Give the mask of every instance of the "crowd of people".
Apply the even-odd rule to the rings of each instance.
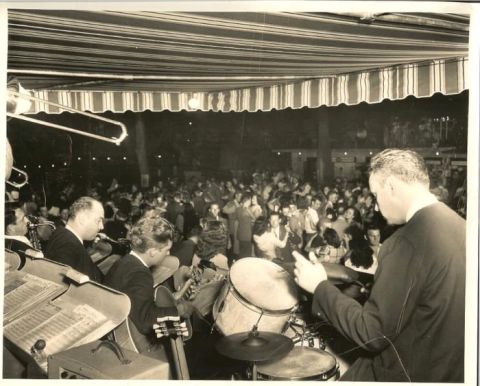
[[[82,194],[101,202],[104,212],[103,233],[113,240],[126,239],[133,225],[150,211],[155,210],[175,227],[175,238],[171,253],[177,253],[182,265],[190,265],[197,250],[206,247],[201,234],[208,238],[217,253],[226,256],[229,266],[238,258],[253,256],[292,262],[291,252],[295,250],[303,252],[312,260],[341,264],[356,270],[375,273],[378,244],[387,238],[395,229],[388,225],[375,207],[375,196],[370,192],[367,182],[359,180],[349,181],[345,178],[336,178],[333,184],[317,187],[308,181],[303,181],[291,171],[272,172],[267,170],[254,172],[249,181],[205,179],[192,178],[184,183],[174,179],[158,182],[150,188],[142,189],[135,184],[121,184],[114,178],[110,184],[97,183]],[[49,207],[38,202],[38,195],[32,194],[21,202],[17,191],[10,191],[6,199],[5,224],[5,235],[27,236],[27,227],[17,230],[15,224],[34,220],[38,223],[53,224],[58,228],[66,225],[79,188],[72,183],[66,186],[57,196],[50,199],[53,204]],[[432,170],[433,175],[431,189],[438,199],[457,209],[465,187],[457,169],[447,174]],[[54,227],[36,227],[42,248],[46,249]],[[205,236],[213,232],[219,235]]]
[[[120,184],[116,178],[108,184],[98,183],[88,189],[79,197],[80,190],[71,183],[50,201],[56,203],[50,206],[39,205],[34,194],[21,201],[19,192],[10,192],[5,207],[5,231],[7,248],[18,242],[29,247],[48,258],[71,266],[96,281],[128,294],[132,304],[129,319],[142,334],[152,333],[152,326],[158,316],[175,315],[189,318],[195,310],[180,296],[175,307],[159,307],[154,303],[152,267],[161,263],[169,254],[178,258],[180,266],[209,268],[224,276],[235,261],[246,257],[256,257],[270,260],[296,275],[299,284],[310,293],[314,290],[298,271],[300,254],[307,257],[313,268],[322,263],[326,266],[342,266],[343,272],[355,272],[357,276],[351,281],[359,282],[363,290],[352,295],[350,287],[343,287],[343,293],[356,299],[359,305],[366,302],[379,262],[380,248],[405,221],[385,221],[385,208],[380,213],[377,201],[379,189],[372,191],[367,181],[336,178],[331,185],[316,186],[288,171],[256,171],[248,181],[231,180],[219,181],[213,178],[159,181],[147,189],[142,189],[134,184]],[[86,246],[96,242],[99,234],[111,241],[127,240],[129,247],[119,252],[124,256],[116,261],[108,272],[101,272],[92,259]],[[465,185],[452,173],[428,190],[429,179],[422,183],[422,194],[432,202],[442,201],[454,207],[459,195],[464,193]]]

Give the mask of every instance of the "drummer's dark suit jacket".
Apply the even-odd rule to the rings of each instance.
[[[341,380],[367,381],[464,382],[465,266],[466,254],[465,236],[466,222],[443,203],[436,203],[420,210],[401,228],[386,240],[379,253],[379,266],[376,272],[370,297],[363,306],[343,294],[333,285],[327,281],[321,282],[314,291],[313,312],[327,319],[344,335],[371,352],[371,356],[359,358],[345,374]]]
[[[45,253],[46,258],[68,265],[80,272],[89,276],[90,279],[98,282],[102,282],[103,276],[101,272],[93,262],[88,254],[86,249],[77,237],[69,230],[63,227],[58,227],[52,235],[47,245]]]
[[[162,317],[170,315],[174,316],[178,315],[176,307],[159,307],[155,304],[153,282],[153,277],[151,271],[135,256],[128,254],[117,261],[111,268],[105,277],[104,284],[110,287],[126,294],[129,298],[131,302],[131,307],[129,317],[139,332],[145,335],[153,331],[153,324],[157,322],[157,317]]]

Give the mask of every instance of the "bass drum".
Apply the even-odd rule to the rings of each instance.
[[[275,380],[321,380],[319,381],[338,380],[339,373],[335,357],[325,351],[309,347],[294,347],[287,355],[279,360],[274,361],[262,362],[257,365],[258,379]]]
[[[249,331],[258,323],[258,330],[279,333],[283,333],[288,326],[288,321],[297,303],[297,287],[289,273],[276,264],[264,259],[252,257],[248,257],[237,261],[232,266],[229,273],[228,279],[214,305],[213,310],[213,315],[217,329],[225,335]]]

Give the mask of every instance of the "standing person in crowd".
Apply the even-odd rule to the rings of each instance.
[[[197,214],[191,202],[186,202],[184,205],[183,211],[177,215],[176,226],[177,230],[181,233],[183,237],[187,237],[193,227],[200,225],[200,219]]]
[[[380,251],[379,265],[369,299],[362,305],[341,293],[335,286],[328,282],[325,270],[321,264],[313,264],[296,252],[296,282],[307,291],[314,294],[312,312],[325,318],[344,335],[371,353],[367,356],[361,356],[342,377],[344,381],[464,382],[465,273],[466,253],[465,235],[466,225],[464,220],[444,204],[439,202],[429,191],[429,176],[424,160],[415,152],[409,150],[387,149],[372,158],[370,168],[370,187],[377,200],[380,211],[390,224],[405,224],[384,242]]]
[[[227,256],[225,256],[228,239],[228,231],[223,222],[213,220],[208,222],[199,237],[197,247],[192,261],[192,265],[197,266],[203,263],[219,272],[226,273],[229,269]]]
[[[325,262],[332,263],[340,263],[341,259],[345,253],[345,249],[341,247],[341,240],[335,230],[331,228],[326,228],[323,233],[323,238],[324,244],[318,247],[318,239],[313,241],[311,247],[315,249],[309,253],[309,257],[311,261]]]
[[[173,195],[172,199],[168,204],[166,210],[166,218],[170,223],[175,224],[177,220],[177,216],[183,212],[182,194],[179,192],[175,192]]]
[[[271,212],[265,225],[263,228],[263,232],[256,232],[253,237],[259,253],[259,257],[263,257],[267,259],[272,260],[279,257],[280,253],[279,249],[285,248],[287,244],[288,234],[287,230],[282,226],[280,224],[280,215],[275,212]],[[261,218],[265,221],[264,217]]]
[[[340,239],[343,239],[345,229],[347,228],[349,224],[347,222],[345,218],[345,213],[346,209],[344,205],[342,204],[337,206],[337,217],[332,223],[332,229],[334,229],[337,233]]]
[[[55,226],[57,227],[62,226],[60,227],[65,227],[68,221],[69,213],[69,209],[67,208],[61,208],[60,212],[60,216],[55,220]]]
[[[122,209],[118,209],[114,215],[112,220],[106,223],[104,227],[104,233],[112,239],[117,240],[121,238],[126,238],[128,231],[127,221],[128,219],[128,215],[124,213]]]
[[[198,217],[200,218],[204,215],[205,211],[205,208],[206,204],[203,192],[200,188],[196,188],[193,193],[194,193],[192,200],[194,209]]]
[[[93,262],[88,254],[82,242],[94,240],[97,234],[103,229],[104,211],[102,204],[90,197],[84,197],[80,198],[73,203],[69,210],[70,215],[66,226],[57,228],[51,237],[46,248],[45,256],[50,259],[70,266],[83,274],[88,275],[90,279],[98,282],[102,282],[102,274]]]
[[[377,265],[378,261],[377,262],[381,245],[380,240],[381,242],[381,235],[379,226],[374,223],[373,223],[368,226],[366,233],[367,238],[369,245],[373,252],[373,256],[374,264]]]
[[[236,191],[232,200],[227,202],[225,206],[222,208],[222,212],[227,215],[228,219],[228,228],[230,240],[230,244],[232,248],[231,254],[235,253],[238,254],[238,245],[235,245],[236,235],[236,219],[237,213],[236,211],[240,204],[242,197],[242,191]]]
[[[252,256],[252,229],[255,218],[254,214],[251,211],[252,200],[252,196],[248,193],[243,195],[241,200],[241,204],[236,210],[236,220],[237,226],[236,233],[236,237],[238,241],[239,249],[239,258]]]
[[[178,258],[181,266],[190,266],[192,263],[192,261],[195,251],[202,229],[199,225],[192,227],[186,239],[179,241],[173,244],[171,254]]]
[[[348,225],[356,225],[361,228],[362,228],[362,219],[360,213],[360,211],[356,208],[352,206],[346,209],[344,217]]]
[[[304,243],[308,242],[317,232],[317,226],[319,221],[319,217],[318,210],[321,205],[321,200],[317,197],[313,197],[309,206],[305,214],[305,234]]]
[[[217,202],[213,202],[209,204],[209,205],[204,218],[205,221],[219,221],[223,223],[226,229],[228,229],[228,220],[221,216],[220,206]]]

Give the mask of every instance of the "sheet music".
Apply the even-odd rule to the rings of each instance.
[[[14,321],[4,328],[4,336],[26,352],[30,353],[32,347],[38,339],[43,339],[46,343],[43,357],[59,352],[74,346],[82,338],[92,331],[98,328],[107,321],[107,317],[88,305],[80,305],[70,310],[63,309],[51,302],[42,307],[26,314]]]
[[[62,290],[62,286],[51,281],[43,279],[39,277],[16,271],[5,274],[4,303],[4,324],[5,326],[21,314],[28,308],[52,297],[58,292]]]

